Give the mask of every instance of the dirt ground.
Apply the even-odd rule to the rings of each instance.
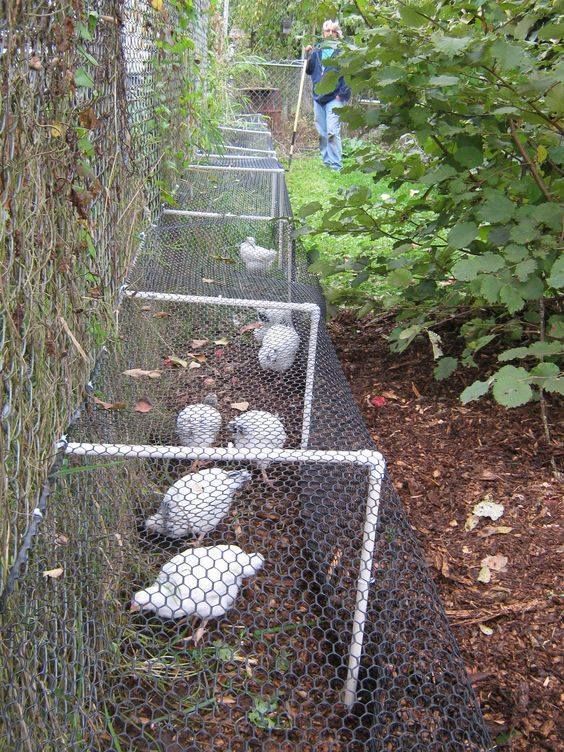
[[[564,748],[561,707],[563,697],[561,607],[563,599],[559,578],[564,547],[561,535],[562,485],[551,470],[550,456],[562,465],[562,436],[556,430],[564,424],[558,404],[548,404],[548,414],[553,444],[545,442],[538,403],[511,410],[501,408],[488,398],[463,406],[457,397],[465,386],[486,371],[489,354],[483,353],[479,370],[456,375],[445,382],[434,382],[431,347],[423,341],[401,355],[390,353],[385,337],[391,326],[373,321],[358,321],[344,312],[330,326],[340,359],[378,449],[383,452],[413,527],[418,533],[488,725],[500,749],[522,752],[558,751]],[[480,517],[471,531],[467,522],[476,504],[484,500],[503,505],[505,511],[497,521]],[[445,354],[457,343],[444,336]]]

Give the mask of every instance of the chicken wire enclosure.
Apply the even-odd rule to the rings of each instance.
[[[261,127],[259,128],[225,126],[218,126],[222,135],[225,148],[228,150],[234,147],[236,148],[256,150],[264,152],[271,152],[274,148],[273,140],[270,131]]]
[[[227,213],[256,216],[266,219],[290,215],[290,208],[285,185],[283,168],[274,160],[264,160],[268,162],[267,166],[262,165],[263,160],[253,158],[237,161],[227,158],[222,159],[216,158],[210,163],[188,165],[174,193],[177,208],[209,213]]]
[[[289,221],[252,218],[248,216],[203,214],[181,210],[165,210],[161,222],[146,232],[136,257],[128,274],[128,280],[131,287],[138,290],[231,297],[262,297],[289,300],[293,282],[314,286],[317,280],[307,271],[308,265],[307,253],[291,237],[291,226]],[[263,266],[249,270],[249,261],[242,258],[241,249],[247,238],[253,238],[258,246],[273,251]]]
[[[193,437],[182,424],[181,411],[191,405],[201,405],[210,394],[216,394],[219,412],[226,418],[207,437],[206,445],[246,441],[234,428],[254,420],[266,446],[306,447],[309,439],[320,311],[314,304],[280,303],[146,293],[126,294],[119,311],[119,330],[127,334],[106,353],[104,363],[92,385],[86,413],[74,426],[72,436],[87,440],[156,444],[193,443]],[[255,436],[253,426],[248,435]]]
[[[7,685],[8,694],[0,710],[0,741],[18,749],[24,727],[33,749],[128,751],[293,749],[359,752],[366,749],[414,752],[484,752],[490,748],[465,672],[426,571],[377,452],[254,451],[71,443],[25,578],[3,621],[3,634],[22,666]],[[147,524],[158,512],[169,489],[183,479],[192,486],[183,500],[197,498],[203,511],[224,496],[223,517],[199,540],[161,535]],[[254,463],[268,460],[271,486],[254,477]],[[37,700],[28,681],[30,671],[42,689]],[[194,471],[193,459],[204,465]]]

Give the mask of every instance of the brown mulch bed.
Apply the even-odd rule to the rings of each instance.
[[[561,514],[562,485],[554,475],[549,461],[558,448],[557,426],[564,424],[557,403],[547,406],[553,445],[544,439],[538,403],[507,411],[488,398],[463,406],[458,397],[463,388],[476,378],[484,378],[485,368],[493,362],[486,352],[481,356],[480,369],[461,373],[444,382],[434,382],[432,353],[428,342],[422,340],[401,355],[391,353],[385,338],[391,327],[374,321],[358,321],[344,312],[330,326],[339,357],[378,449],[383,452],[411,523],[418,533],[492,736],[502,748],[517,752],[558,751],[564,746],[559,718],[563,688],[561,666],[562,634],[560,624],[562,599],[559,578],[562,557]],[[483,517],[473,530],[464,529],[474,506],[485,498],[504,505],[504,514],[497,522]],[[508,557],[504,571],[492,571],[489,584],[477,581],[483,558],[500,555]],[[442,332],[446,355],[456,344],[454,336]]]

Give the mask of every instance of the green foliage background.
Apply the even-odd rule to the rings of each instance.
[[[564,385],[560,372],[564,326],[560,299],[564,280],[563,229],[564,146],[562,116],[564,108],[564,63],[562,59],[563,3],[545,0],[493,2],[485,0],[457,0],[448,3],[387,1],[376,4],[361,0],[341,7],[343,27],[358,30],[344,43],[340,72],[346,76],[356,98],[341,116],[363,139],[343,173],[357,170],[373,178],[348,187],[325,203],[322,221],[316,201],[302,209],[303,216],[316,215],[317,231],[356,239],[355,278],[347,276],[340,296],[336,282],[331,285],[332,300],[355,305],[361,313],[398,307],[397,325],[391,336],[392,349],[403,351],[420,335],[430,336],[437,361],[436,378],[446,378],[459,367],[474,368],[476,352],[487,346],[496,350],[499,364],[485,381],[475,381],[461,396],[466,403],[491,391],[498,402],[512,408],[548,392],[563,393]],[[433,325],[468,310],[459,329],[466,345],[460,357],[444,357]],[[315,267],[327,279],[343,272],[339,253],[333,264],[325,257]],[[336,73],[327,74],[318,91],[333,89]],[[383,199],[380,180],[385,179],[389,196]]]

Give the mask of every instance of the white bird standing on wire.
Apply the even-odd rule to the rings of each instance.
[[[264,248],[258,245],[253,237],[246,237],[244,241],[240,244],[239,250],[240,256],[246,267],[248,272],[267,272],[276,258],[277,254],[276,250]]]
[[[300,342],[299,336],[294,328],[282,325],[274,325],[267,330],[262,341],[262,345],[258,354],[259,363],[263,370],[269,370],[280,373],[288,371],[293,365]]]
[[[266,411],[253,410],[243,414],[230,422],[227,426],[234,436],[234,442],[237,449],[282,449],[287,441],[287,436],[281,420],[275,415]],[[263,478],[269,485],[273,485],[266,473],[266,469],[271,463],[267,461],[257,461],[256,464],[260,469]]]
[[[267,331],[275,325],[282,325],[293,328],[292,316],[290,310],[278,309],[264,309],[256,309],[259,320],[261,324],[261,327],[254,330],[253,335],[256,340],[261,344]]]
[[[228,472],[216,467],[183,476],[168,489],[157,512],[145,520],[146,531],[176,539],[192,535],[198,536],[198,543],[202,540],[205,534],[214,530],[228,513],[235,493],[251,478],[251,474],[243,469]]]
[[[177,417],[176,424],[178,436],[182,445],[196,447],[211,447],[215,446],[216,439],[221,427],[222,421],[221,415],[217,409],[218,401],[216,394],[209,394],[202,403],[191,404],[182,409]]]
[[[264,566],[264,557],[258,553],[247,554],[237,545],[217,545],[213,546],[189,548],[175,556],[162,567],[154,584],[146,589],[136,592],[131,600],[130,612],[152,612],[164,619],[176,619],[198,616],[202,622],[193,636],[196,645],[202,637],[208,620],[222,616],[231,609],[244,579],[255,575]]]

